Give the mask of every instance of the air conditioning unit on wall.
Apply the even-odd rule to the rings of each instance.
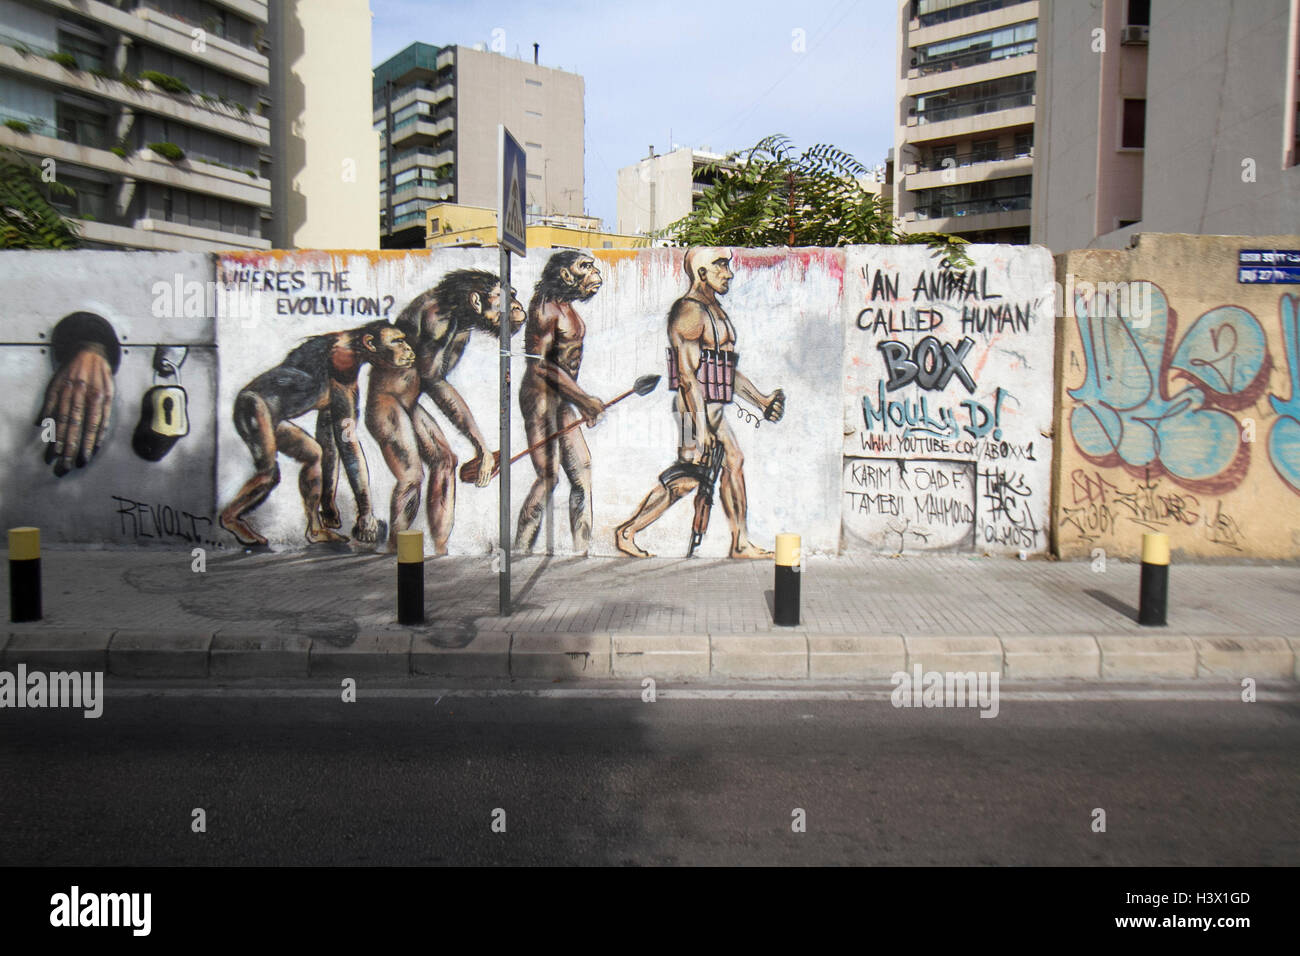
[[[1145,25],[1129,25],[1124,27],[1121,36],[1121,43],[1127,45],[1147,45],[1149,42],[1149,26]]]

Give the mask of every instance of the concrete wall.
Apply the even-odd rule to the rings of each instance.
[[[1300,249],[1300,236],[1239,237],[1143,235],[1131,251],[1072,251],[1056,258],[1065,311],[1059,338],[1061,372],[1056,394],[1059,465],[1053,525],[1062,557],[1089,557],[1098,547],[1113,556],[1138,556],[1143,531],[1167,532],[1177,554],[1207,558],[1300,558],[1300,404],[1300,342],[1297,329],[1300,285],[1238,283],[1238,252],[1242,249]],[[1107,298],[1088,285],[1104,282],[1137,291],[1138,307],[1106,309]],[[1131,282],[1151,283],[1148,309],[1143,288]]]
[[[843,547],[895,553],[934,550],[1000,553],[1041,552],[1048,546],[1051,445],[1050,435],[1054,322],[1051,254],[1038,247],[974,246],[976,266],[961,280],[939,267],[931,251],[921,246],[858,247],[847,252],[844,388]]]
[[[0,448],[7,450],[0,468],[0,521],[6,527],[38,525],[46,542],[87,543],[93,546],[227,547],[231,539],[217,528],[213,514],[216,386],[217,372],[211,290],[212,257],[200,254],[93,252],[6,252],[0,255],[0,301],[4,301],[5,344],[0,347],[0,375],[12,414],[0,418]],[[57,373],[51,346],[54,329],[66,315],[77,312],[93,312],[111,325],[120,344],[120,365],[112,379],[111,419],[97,455],[85,466],[58,477],[45,459],[44,429],[37,423],[48,390]],[[188,397],[189,431],[158,461],[146,461],[133,450],[132,436],[141,418],[141,401],[155,380],[152,364],[158,344],[186,351],[180,379]]]

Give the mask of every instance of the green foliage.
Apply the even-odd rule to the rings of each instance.
[[[75,224],[64,218],[51,204],[46,194],[71,196],[76,194],[70,187],[57,182],[43,183],[39,169],[14,150],[0,148],[0,249],[69,249],[78,247],[78,239]]]
[[[867,190],[859,180],[871,171],[849,153],[827,144],[818,144],[798,154],[786,136],[773,134],[748,149],[703,167],[699,175],[713,179],[688,215],[659,233],[677,246],[834,246],[923,242],[948,259],[950,266],[963,269],[973,264],[964,251],[964,240],[932,233],[924,237],[907,235],[897,231],[888,200]]]
[[[168,142],[156,142],[147,144],[149,149],[161,156],[176,163],[185,158],[185,154],[183,150],[175,144]]]
[[[74,70],[78,69],[77,61],[73,55],[65,52],[55,52],[47,54],[48,59],[49,59],[70,70]]]
[[[187,94],[191,92],[190,87],[182,80],[171,75],[152,70],[141,71],[140,78],[148,81],[158,88],[171,93],[180,94]]]
[[[22,134],[30,133],[31,127],[30,123],[15,119],[6,119],[3,125],[9,129]]]
[[[117,77],[119,81],[129,88],[136,91],[141,91],[143,87],[138,78],[134,75],[129,73],[123,72]]]
[[[110,152],[111,152],[120,158],[126,159],[127,153],[125,148],[119,145],[116,145],[110,148]]]

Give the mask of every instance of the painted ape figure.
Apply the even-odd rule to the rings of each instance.
[[[472,443],[479,466],[478,486],[487,486],[493,475],[486,441],[464,399],[446,378],[459,362],[474,330],[499,338],[501,302],[500,278],[486,271],[465,269],[450,272],[432,289],[420,295],[404,309],[395,322],[415,348],[415,367],[373,367],[368,388],[365,419],[368,430],[379,444],[396,481],[391,500],[390,551],[396,548],[396,532],[409,528],[419,510],[424,463],[428,467],[427,516],[436,554],[446,554],[454,517],[457,459],[437,423],[418,401],[421,392],[427,394],[451,422]],[[524,310],[511,289],[510,318],[512,335],[524,324]],[[333,482],[326,480],[327,496],[332,489]]]
[[[764,395],[738,368],[735,327],[718,299],[729,291],[732,278],[731,255],[727,249],[696,247],[688,250],[683,264],[691,285],[686,294],[674,302],[668,317],[668,362],[670,383],[677,391],[673,409],[680,428],[678,462],[664,471],[635,514],[615,531],[615,545],[621,553],[636,557],[653,556],[638,545],[634,536],[659,518],[680,498],[697,488],[716,445],[724,450],[719,482],[721,502],[731,530],[730,558],[771,559],[773,553],[749,541],[747,525],[747,501],[742,451],[722,413],[737,395],[760,411],[768,421],[778,422],[784,414],[785,400],[783,389]]]
[[[529,357],[519,391],[519,402],[525,421],[529,446],[537,445],[547,436],[583,417],[591,427],[604,409],[604,403],[577,385],[586,328],[572,303],[589,301],[601,287],[602,277],[593,257],[577,251],[561,251],[552,255],[544,267],[529,306],[524,348]],[[515,549],[532,552],[539,532],[544,509],[558,481],[558,470],[562,467],[569,482],[569,514],[574,550],[581,555],[587,554],[593,520],[590,452],[579,428],[537,447],[531,455],[537,475],[518,516]]]
[[[356,329],[311,337],[290,352],[281,364],[255,378],[239,392],[234,404],[234,426],[251,451],[256,471],[221,513],[220,524],[246,546],[264,546],[267,540],[249,527],[244,517],[260,505],[281,480],[276,453],[283,452],[301,463],[299,488],[307,514],[307,540],[314,543],[347,541],[346,537],[328,529],[321,513],[324,444],[328,444],[331,463],[338,448],[356,500],[357,520],[351,535],[359,542],[373,544],[378,540],[378,523],[372,512],[367,464],[355,430],[358,402],[358,377],[362,364],[371,363],[376,370],[399,370],[413,366],[416,357],[402,330],[381,319]],[[317,440],[291,421],[312,410],[318,411]]]

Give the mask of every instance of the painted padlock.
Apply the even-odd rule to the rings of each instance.
[[[189,425],[186,393],[180,382],[179,369],[171,366],[176,380],[175,384],[155,384],[145,392],[142,402],[141,417],[133,436],[133,448],[140,457],[149,461],[157,461],[164,457],[178,440],[189,432]]]

